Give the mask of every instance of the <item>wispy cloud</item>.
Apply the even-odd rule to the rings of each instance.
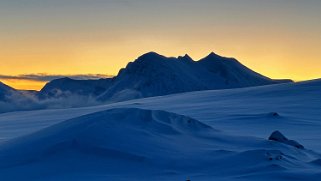
[[[0,79],[22,80],[29,80],[43,82],[47,82],[56,79],[67,77],[78,80],[96,79],[113,77],[112,75],[102,74],[79,74],[69,75],[47,74],[43,73],[40,73],[36,74],[30,74],[12,75],[0,75]]]

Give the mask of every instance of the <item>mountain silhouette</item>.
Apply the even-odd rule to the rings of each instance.
[[[167,57],[153,52],[149,52],[139,57],[134,61],[127,64],[127,66],[119,71],[118,75],[112,78],[93,80],[75,80],[67,77],[54,80],[47,83],[39,92],[35,92],[16,90],[0,82],[0,112],[6,112],[16,110],[24,110],[66,107],[78,107],[98,104],[104,102],[115,102],[133,99],[157,96],[194,91],[224,89],[238,88],[273,84],[291,82],[291,80],[274,80],[260,74],[248,68],[235,59],[225,57],[212,53],[196,62],[188,55],[176,57]]]
[[[110,100],[115,101],[121,101],[130,99],[165,95],[169,94],[202,90],[221,89],[240,88],[242,87],[257,86],[288,82],[292,80],[274,80],[255,72],[243,65],[235,59],[223,57],[213,53],[198,61],[194,61],[191,57],[187,55],[176,58],[174,57],[166,57],[153,52],[149,52],[137,58],[134,62],[130,62],[125,68],[121,69],[118,75],[112,79],[111,83],[107,90],[99,97],[99,100],[106,101]]]
[[[13,88],[1,82],[0,83],[0,101],[6,102],[11,94],[17,91]]]
[[[111,82],[111,79],[107,78],[106,79],[92,80],[76,80],[66,77],[64,78],[56,79],[46,84],[41,90],[37,96],[41,99],[51,98],[66,97],[72,94],[75,95],[87,96],[96,97],[106,91],[109,86]]]

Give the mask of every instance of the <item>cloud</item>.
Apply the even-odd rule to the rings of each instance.
[[[5,94],[5,99],[0,99],[0,113],[15,111],[41,110],[42,109],[51,109],[72,108],[89,106],[93,106],[101,104],[101,102],[98,102],[95,97],[89,96],[84,96],[76,94],[69,94],[68,96],[64,97],[57,98],[39,99],[35,93],[31,92],[25,92],[13,91],[6,95]]]
[[[36,92],[24,91],[20,91],[10,90],[10,92],[6,93],[2,99],[0,96],[0,113],[8,112],[13,111],[21,111],[45,109],[70,108],[79,107],[99,105],[103,102],[96,101],[96,97],[91,96],[87,96],[69,93],[70,92],[65,92],[66,96],[55,98],[39,99]],[[47,82],[56,79],[66,77],[79,80],[97,79],[104,78],[112,77],[113,76],[102,74],[88,74],[60,75],[56,75],[40,73],[41,74],[24,74],[15,76],[7,75],[0,75],[0,79],[15,80],[28,80],[42,82]]]
[[[10,75],[0,75],[0,79],[22,80],[29,80],[43,82],[47,82],[56,79],[67,77],[78,80],[98,79],[103,78],[108,78],[113,77],[113,76],[105,74],[83,74],[65,75],[60,75],[40,73],[38,74],[23,74],[14,76]]]

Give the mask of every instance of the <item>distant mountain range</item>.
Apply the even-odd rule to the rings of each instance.
[[[66,97],[70,95],[77,95],[95,97],[99,96],[107,90],[111,84],[112,79],[106,78],[108,79],[90,80],[76,80],[69,78],[65,78],[57,79],[49,82],[42,88],[38,95],[39,99],[55,98]]]
[[[149,52],[137,58],[134,62],[130,62],[127,66],[119,71],[118,75],[112,78],[93,80],[75,80],[68,78],[63,78],[54,80],[46,84],[43,89],[36,93],[18,91],[2,83],[0,85],[0,102],[12,102],[12,93],[20,97],[26,94],[40,100],[55,99],[57,98],[62,99],[77,95],[83,97],[89,97],[99,102],[114,102],[146,97],[159,96],[177,93],[205,90],[220,89],[226,89],[265,85],[290,82],[292,81],[287,79],[281,80],[274,80],[260,74],[248,68],[233,58],[228,58],[220,56],[214,53],[211,53],[201,60],[195,61],[188,55],[177,57],[166,57],[153,52]],[[27,101],[32,101],[28,97]]]

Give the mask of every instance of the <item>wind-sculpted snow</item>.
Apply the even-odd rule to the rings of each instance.
[[[38,180],[169,180],[186,180],[187,176],[194,180],[313,180],[318,180],[321,176],[320,172],[321,160],[319,154],[312,151],[320,152],[321,148],[320,139],[321,121],[320,116],[321,94],[321,80],[314,80],[305,82],[236,89],[203,91],[142,99],[84,108],[31,111],[0,114],[0,139],[1,155],[6,155],[1,158],[0,178],[7,180],[29,180]],[[175,133],[168,131],[174,125],[167,125],[165,129],[153,129],[147,126],[147,130],[129,123],[144,123],[149,116],[135,116],[134,112],[127,107],[135,107],[143,109],[152,109],[155,115],[156,110],[163,110],[172,112],[163,115],[171,115],[179,121],[181,116],[209,125],[213,128],[201,126],[198,132],[193,129],[184,129]],[[132,127],[132,132],[128,127],[113,133],[116,124],[103,124],[110,126],[108,129],[98,122],[105,116],[104,120],[117,123],[116,119],[112,119],[118,112],[123,112],[124,120],[137,120],[132,122],[124,121]],[[306,149],[301,149],[275,141],[271,141],[267,139],[274,130],[279,130],[287,137],[303,145]],[[84,118],[90,118],[98,126],[78,126],[70,120],[41,131],[34,133],[36,131],[71,118],[80,122]],[[99,135],[108,135],[116,139],[98,139]],[[84,134],[75,134],[76,130],[91,130]],[[155,148],[160,148],[147,154],[142,150]],[[133,140],[141,141],[134,144],[127,144]],[[62,139],[67,141],[56,145]],[[48,130],[53,130],[52,134],[48,134]],[[89,139],[84,139],[85,135],[89,135]],[[45,141],[49,136],[52,141]],[[110,143],[112,147],[104,147]],[[164,120],[158,115],[158,120]],[[98,145],[104,145],[103,150]],[[139,138],[132,135],[139,135]]]
[[[291,180],[291,178],[317,180],[314,176],[320,173],[320,155],[309,150],[300,149],[277,142],[253,137],[233,136],[217,130],[192,118],[168,112],[155,110],[146,110],[134,108],[118,108],[86,115],[68,120],[23,137],[17,138],[0,145],[0,179],[5,180],[134,180],[184,180],[188,177],[194,180]]]
[[[118,150],[122,152],[131,152],[132,155],[136,155],[146,156],[150,154],[151,157],[162,153],[158,151],[162,146],[162,150],[176,148],[172,146],[165,148],[161,144],[172,145],[178,144],[174,139],[181,136],[186,137],[191,137],[205,135],[210,131],[216,132],[214,129],[194,119],[162,111],[154,111],[131,108],[125,109],[115,109],[91,114],[65,121],[61,123],[45,129],[34,134],[11,141],[4,146],[5,150],[9,147],[10,153],[22,153],[22,158],[15,156],[13,158],[19,161],[27,160],[31,161],[32,157],[37,157],[42,154],[58,152],[69,148],[69,146],[79,146],[85,149],[92,147],[92,149],[98,148],[105,149]],[[6,165],[11,162],[1,162]],[[22,148],[33,148],[28,150]]]
[[[320,131],[321,127],[320,107],[321,103],[321,80],[272,85],[266,86],[235,89],[202,91],[193,92],[157,97],[148,98],[90,107],[67,109],[40,110],[36,111],[16,112],[0,114],[0,143],[7,140],[33,132],[40,129],[68,119],[95,112],[117,107],[135,107],[149,109],[165,110],[192,117],[221,130],[239,135],[252,135],[263,138],[268,137],[274,130],[279,130],[291,138],[305,144],[306,147],[321,150],[321,145],[319,141],[321,137]],[[278,115],[274,116],[275,112]]]

